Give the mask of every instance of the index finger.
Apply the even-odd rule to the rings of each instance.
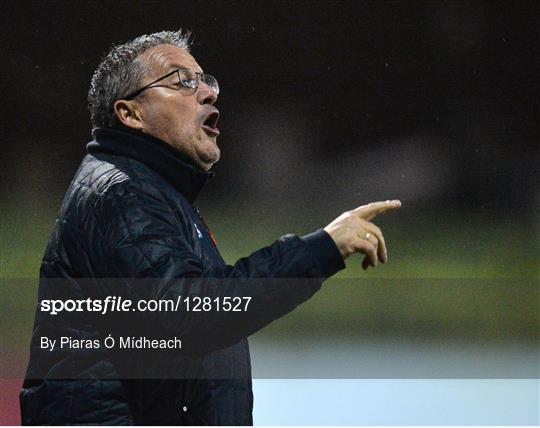
[[[370,203],[366,205],[361,206],[351,211],[353,212],[362,218],[369,221],[378,215],[387,211],[397,209],[402,206],[400,200],[389,200],[385,201],[382,201]]]

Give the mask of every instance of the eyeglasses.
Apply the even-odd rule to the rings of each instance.
[[[144,87],[133,92],[122,99],[131,100],[137,96],[145,90],[150,88],[157,83],[177,73],[178,81],[174,84],[193,89],[197,89],[199,85],[200,80],[210,87],[213,92],[217,95],[219,94],[219,86],[217,80],[212,75],[196,72],[190,69],[184,68],[179,68],[161,77],[145,86]]]

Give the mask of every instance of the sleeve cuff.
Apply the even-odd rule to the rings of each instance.
[[[322,229],[320,229],[312,233],[306,235],[301,238],[306,244],[310,253],[316,261],[320,277],[328,278],[339,271],[345,268],[345,264],[341,255],[337,247],[329,234]]]

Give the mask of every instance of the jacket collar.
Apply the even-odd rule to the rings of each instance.
[[[211,172],[206,172],[188,163],[169,145],[161,140],[139,132],[115,128],[94,128],[93,133],[94,140],[87,144],[86,149],[89,154],[104,153],[129,157],[144,164],[156,172],[172,184],[192,204],[204,185],[215,174]]]

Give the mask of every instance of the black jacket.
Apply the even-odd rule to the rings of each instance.
[[[95,129],[94,139],[87,147],[88,154],[83,160],[66,194],[41,266],[38,299],[104,299],[107,295],[134,299],[175,299],[179,296],[207,296],[213,298],[251,296],[250,309],[244,312],[133,312],[129,321],[132,332],[152,332],[166,337],[172,335],[182,337],[185,350],[153,355],[142,364],[140,358],[118,357],[107,350],[56,349],[52,352],[39,346],[41,337],[67,337],[100,341],[124,324],[110,317],[83,312],[62,312],[55,315],[37,309],[28,370],[20,397],[23,424],[252,425],[251,369],[247,337],[308,299],[320,288],[322,281],[344,267],[340,254],[330,237],[322,229],[304,237],[288,235],[230,266],[225,264],[215,245],[215,241],[194,205],[197,194],[212,175],[188,164],[164,142],[138,133],[115,129]],[[128,372],[132,365],[140,371]],[[273,282],[262,278],[280,278]]]

